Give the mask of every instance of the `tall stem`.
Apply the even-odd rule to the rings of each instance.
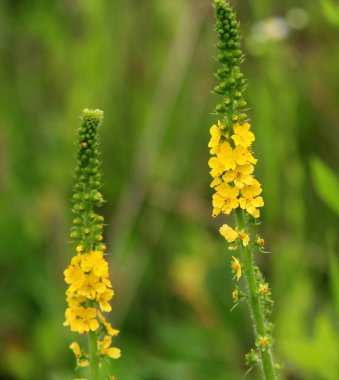
[[[95,332],[90,330],[89,335],[89,341],[90,361],[90,365],[92,380],[100,380],[99,369],[99,363],[97,353],[97,336]]]
[[[242,253],[244,270],[249,292],[249,305],[254,325],[255,338],[257,342],[259,336],[265,336],[265,321],[262,309],[259,301],[257,284],[254,269],[251,249],[247,247],[242,247]],[[268,348],[265,350],[260,350],[261,354],[263,375],[266,380],[275,380],[276,378],[271,350]],[[247,227],[244,219],[243,212],[239,207],[235,211],[238,229],[247,233]]]

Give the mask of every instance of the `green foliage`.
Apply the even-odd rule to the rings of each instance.
[[[324,15],[329,23],[338,28],[339,28],[339,4],[337,3],[333,0],[319,0]]]
[[[339,215],[339,196],[338,198],[339,190],[339,180],[334,173],[321,159],[317,157],[313,157],[311,161],[311,172],[313,181],[317,192],[319,196],[327,206]]]

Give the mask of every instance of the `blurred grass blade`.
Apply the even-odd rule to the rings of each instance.
[[[320,4],[324,15],[328,22],[332,25],[338,28],[339,28],[339,3],[332,0],[320,0]]]
[[[326,203],[329,208],[339,215],[339,179],[331,169],[318,157],[313,157],[310,162],[311,172],[312,179],[317,193],[324,203]]]

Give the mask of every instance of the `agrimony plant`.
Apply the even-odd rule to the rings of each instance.
[[[101,380],[100,374],[101,362],[105,360],[120,358],[120,349],[111,346],[112,338],[120,332],[113,328],[102,313],[111,311],[110,301],[114,295],[108,272],[108,264],[105,258],[106,247],[103,241],[103,226],[104,218],[96,212],[97,208],[103,205],[104,200],[100,190],[102,186],[101,179],[98,145],[98,130],[103,121],[103,112],[97,109],[93,110],[85,109],[82,114],[76,145],[76,157],[75,180],[72,211],[75,215],[70,235],[71,239],[76,244],[75,254],[72,258],[70,264],[64,272],[65,281],[69,286],[66,292],[68,306],[65,313],[65,326],[69,326],[71,330],[82,335],[88,335],[88,350],[80,346],[78,342],[71,343],[70,347],[76,358],[78,367],[90,366],[91,380]],[[108,379],[112,380],[115,376],[109,376]]]
[[[273,345],[272,330],[272,324],[269,320],[273,303],[269,284],[265,281],[258,267],[254,264],[253,260],[255,252],[264,252],[264,240],[253,231],[258,222],[260,215],[260,209],[264,204],[261,185],[254,175],[254,170],[257,160],[253,155],[252,144],[255,140],[246,111],[246,103],[243,98],[246,82],[239,67],[244,58],[240,48],[240,40],[238,32],[238,23],[232,10],[227,2],[223,0],[215,0],[216,24],[216,29],[218,36],[218,54],[217,58],[220,64],[216,76],[219,82],[213,91],[221,97],[221,102],[215,107],[220,120],[210,128],[211,138],[208,145],[212,156],[209,160],[210,172],[213,179],[211,185],[214,190],[212,198],[213,211],[212,215],[216,217],[221,213],[235,215],[235,226],[222,225],[219,231],[228,243],[228,249],[232,251],[231,268],[237,281],[243,276],[247,285],[243,288],[237,285],[232,294],[235,306],[242,301],[247,301],[250,309],[253,322],[255,338],[255,347],[246,356],[246,362],[251,368],[256,364],[261,367],[264,379],[271,380],[276,379],[276,373],[271,350]]]

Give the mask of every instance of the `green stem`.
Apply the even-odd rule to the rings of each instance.
[[[89,334],[90,364],[92,380],[100,380],[99,369],[99,364],[97,352],[97,336],[95,332],[90,330]]]
[[[259,301],[258,292],[253,263],[251,249],[247,247],[242,247],[242,253],[244,270],[247,282],[249,293],[249,304],[254,325],[255,338],[257,342],[259,336],[265,336],[266,334],[264,315]],[[276,377],[274,369],[272,353],[269,347],[265,350],[259,349],[261,353],[262,365],[262,370],[264,375],[264,379],[269,380],[275,380]],[[240,208],[235,209],[235,213],[239,230],[241,230],[247,233],[243,212]]]

